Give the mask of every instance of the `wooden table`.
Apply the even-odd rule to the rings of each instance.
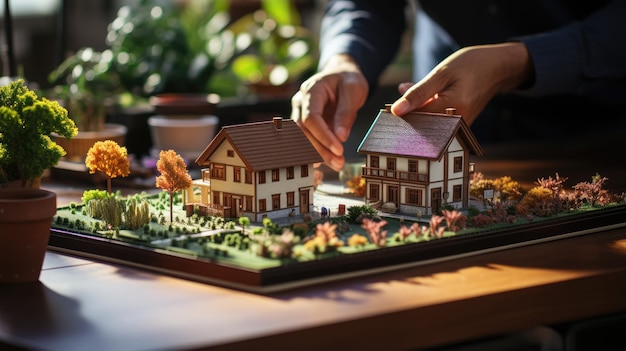
[[[626,227],[602,232],[368,276],[338,281],[267,295],[261,295],[185,280],[138,269],[51,252],[47,253],[40,282],[35,284],[0,286],[0,342],[9,345],[48,350],[179,350],[183,349],[250,350],[403,350],[435,347],[547,325],[626,311]],[[575,145],[530,143],[524,146],[488,147],[477,169],[491,176],[510,175],[529,187],[536,178],[559,174],[572,179],[572,185],[598,172],[609,177],[609,183],[621,192],[625,190],[624,154],[589,151],[586,146],[593,145],[610,149],[616,139],[601,138],[596,144]],[[66,202],[82,195],[82,189],[70,186],[59,190],[60,200]]]
[[[265,296],[189,281],[131,268],[48,252],[39,284],[0,286],[0,340],[5,343],[36,349],[65,350],[162,350],[208,348],[223,350],[282,350],[287,349],[310,350],[336,349],[381,350],[403,350],[449,344],[533,327],[613,313],[626,310],[626,228],[614,230],[387,273],[303,288]]]

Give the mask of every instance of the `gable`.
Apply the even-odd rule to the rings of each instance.
[[[401,117],[397,117],[387,110],[381,110],[356,151],[360,153],[376,153],[428,159],[429,160],[439,160],[455,137],[459,138],[461,145],[465,145],[471,153],[482,155],[482,150],[469,128],[459,115],[413,112]]]
[[[322,162],[322,158],[301,129],[293,120],[277,117],[272,121],[267,121],[227,126],[223,127],[213,140],[196,160],[197,165],[206,165],[210,163],[211,159],[218,147],[224,140],[228,141],[249,170],[256,171]]]

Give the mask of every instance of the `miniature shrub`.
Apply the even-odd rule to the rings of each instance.
[[[473,206],[470,206],[467,210],[468,217],[474,217],[480,213],[480,211],[477,207]]]
[[[373,218],[377,216],[377,211],[369,205],[359,205],[357,206],[351,206],[347,209],[347,213],[346,217],[349,223],[358,224],[362,218]]]
[[[126,201],[126,210],[124,214],[125,222],[126,227],[133,230],[141,227],[148,223],[150,219],[149,205],[146,200],[137,200],[136,198],[132,198]]]

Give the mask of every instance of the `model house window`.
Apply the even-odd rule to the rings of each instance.
[[[453,201],[461,201],[462,199],[462,185],[454,185],[453,188],[453,194],[452,192],[453,197]]]
[[[291,207],[294,206],[295,202],[295,193],[293,192],[288,192],[286,193],[287,201],[287,207]]]
[[[221,164],[213,164],[211,167],[211,175],[212,179],[226,180],[225,175],[225,166]]]
[[[396,163],[396,158],[388,157],[387,160],[387,177],[395,177]]]
[[[454,161],[453,159],[454,165],[454,172],[461,172],[462,170],[463,158],[461,157],[454,157]]]
[[[272,209],[275,210],[281,209],[280,208],[280,194],[273,194],[272,197]]]
[[[308,177],[309,175],[309,170],[308,165],[302,165],[301,168],[301,177]]]
[[[379,157],[377,156],[370,156],[371,169],[372,168],[379,168]]]
[[[227,150],[227,156],[230,157],[234,157],[234,150]]]
[[[213,191],[213,204],[218,205],[220,205],[220,192],[215,191],[214,193]]]
[[[258,183],[261,184],[267,183],[266,182],[266,175],[265,171],[260,171],[258,174]]]
[[[272,172],[272,182],[276,182],[280,180],[279,173],[279,169],[272,169],[271,174]]]
[[[294,177],[294,167],[292,166],[286,168],[286,178],[289,179],[293,179]]]
[[[419,205],[423,202],[421,202],[422,195],[422,191],[418,189],[413,189],[410,188],[406,189],[406,201],[408,204],[415,205]]]
[[[418,179],[418,161],[416,160],[408,160],[408,173],[409,173],[408,177],[410,181],[417,181]]]
[[[245,170],[245,183],[250,184],[252,184],[252,172],[248,170]]]
[[[261,212],[266,211],[266,199],[260,199],[259,202],[259,211]]]
[[[233,176],[234,182],[240,183],[241,181],[241,169],[238,167],[234,167],[233,170]]]

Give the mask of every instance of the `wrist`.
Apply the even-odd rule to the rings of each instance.
[[[504,48],[504,53],[503,62],[509,62],[504,69],[508,72],[507,79],[503,82],[502,91],[508,91],[518,89],[523,89],[531,86],[534,81],[534,67],[527,48],[523,42],[511,42],[501,44]]]
[[[336,54],[329,58],[325,65],[322,68],[322,70],[336,70],[339,68],[350,71],[357,72],[361,74],[361,70],[358,64],[354,58],[348,54]]]

